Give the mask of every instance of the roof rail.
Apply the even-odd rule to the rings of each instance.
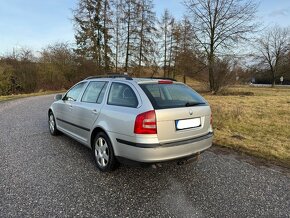
[[[110,75],[105,75],[91,76],[86,78],[85,80],[87,80],[99,78],[125,78],[127,80],[133,80],[130,76],[122,74],[108,74]]]
[[[177,80],[172,78],[166,77],[146,77],[144,78],[151,79],[157,79],[168,80],[175,81],[176,83]]]

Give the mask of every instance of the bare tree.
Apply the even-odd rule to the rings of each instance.
[[[290,43],[289,39],[290,35],[290,31],[289,28],[284,28],[277,26],[276,26],[269,30],[265,33],[257,40],[258,44],[257,49],[258,47],[258,54],[257,56],[260,61],[260,64],[263,64],[267,66],[271,73],[272,86],[274,87],[275,86],[275,82],[279,68],[282,64],[282,58],[285,57],[290,48]]]
[[[122,24],[121,20],[122,16],[122,10],[123,0],[114,0],[112,6],[113,4],[113,20],[112,18],[113,27],[112,47],[114,51],[114,58],[115,72],[118,72],[121,64],[122,49],[122,45],[121,43],[123,34],[122,29]]]
[[[153,4],[152,0],[139,0],[138,3],[138,8],[137,6],[139,16],[137,18],[137,24],[136,28],[137,32],[136,45],[137,43],[136,50],[136,54],[134,55],[136,60],[136,63],[140,72],[142,67],[144,66],[148,66],[152,63],[155,49],[156,45],[155,36],[157,32],[156,27],[155,29],[156,16],[154,12],[153,11]]]
[[[106,71],[108,71],[110,68],[111,64],[111,60],[110,56],[112,53],[111,46],[110,48],[109,41],[110,41],[112,37],[109,30],[112,24],[112,20],[109,18],[112,16],[112,12],[110,7],[111,5],[111,4],[110,0],[103,0],[103,14],[102,12],[103,18],[103,29],[104,41],[103,45],[104,49],[104,66]]]
[[[290,69],[289,71],[290,67],[290,52],[289,50],[284,58],[285,61],[283,61],[282,71],[284,78],[285,82],[288,82],[289,85],[290,81]]]
[[[220,86],[215,84],[217,81],[215,75],[219,72],[215,71],[214,67],[216,59],[223,50],[228,50],[241,41],[247,39],[247,34],[251,33],[255,30],[256,26],[254,22],[256,10],[258,5],[251,0],[185,0],[184,3],[192,18],[191,20],[194,31],[194,38],[200,46],[200,49],[204,51],[207,57],[210,88],[211,92],[217,92]]]
[[[42,88],[52,89],[51,88],[57,89],[61,88],[68,87],[74,83],[77,78],[76,67],[77,67],[76,60],[76,56],[71,46],[67,43],[56,43],[49,45],[42,49],[39,59],[38,63],[39,67],[39,80],[38,82]]]
[[[136,0],[124,0],[122,10],[122,14],[121,21],[123,25],[125,34],[123,46],[125,51],[125,64],[124,68],[127,73],[129,67],[132,54],[133,46],[136,46],[134,45],[134,41],[136,38],[136,31],[137,15],[138,17],[137,10],[137,5],[138,7]]]
[[[163,69],[164,77],[168,77],[169,66],[167,65],[170,65],[172,53],[173,35],[173,31],[174,19],[167,9],[165,9],[163,13],[159,22],[161,39],[161,46],[163,63]]]
[[[173,17],[170,23],[169,45],[169,55],[167,63],[168,61],[168,69],[167,76],[170,77],[174,78],[174,73],[173,75],[169,75],[171,74],[172,69],[171,69],[173,64],[174,48],[175,42],[176,42],[174,38],[174,30],[176,25],[175,25],[176,23],[174,18]]]
[[[180,22],[175,23],[173,31],[173,39],[174,43],[172,47],[172,55],[170,51],[169,60],[173,59],[174,60],[173,64],[174,68],[172,72],[173,74],[173,78],[177,74],[184,76],[193,76],[204,68],[204,62],[198,53],[196,49],[196,43],[194,39],[193,41],[194,34],[193,30],[192,25],[189,21],[188,17],[185,16]],[[169,69],[171,68],[169,64]]]
[[[33,54],[33,50],[28,48],[23,47],[19,50],[18,54],[19,60],[22,61],[28,61],[32,62],[35,61],[35,58]]]

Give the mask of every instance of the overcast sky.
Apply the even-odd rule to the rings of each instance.
[[[51,43],[58,42],[74,42],[74,35],[73,26],[71,21],[72,15],[72,9],[75,8],[77,0],[0,0],[0,55],[4,55],[12,52],[13,48],[18,50],[22,47],[29,48],[38,51],[42,48]],[[263,21],[266,25],[273,25],[277,24],[281,26],[290,26],[290,0],[261,0],[258,16],[259,21]],[[161,14],[165,8],[168,8],[171,13],[177,18],[181,18],[185,11],[183,6],[179,0],[154,0],[157,15]]]

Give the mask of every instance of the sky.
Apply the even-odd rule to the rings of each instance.
[[[12,53],[13,49],[29,48],[37,52],[48,45],[57,42],[63,42],[74,43],[74,33],[72,21],[72,9],[76,8],[77,0],[0,0],[0,55],[4,55]],[[259,22],[263,22],[267,26],[271,26],[277,24],[284,27],[286,26],[290,26],[290,0],[261,0],[257,15]],[[154,0],[155,8],[158,17],[167,8],[175,18],[181,18],[186,11],[180,0]]]

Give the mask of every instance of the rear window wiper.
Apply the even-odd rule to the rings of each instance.
[[[187,107],[200,105],[204,105],[206,103],[202,102],[188,102],[184,105]]]

